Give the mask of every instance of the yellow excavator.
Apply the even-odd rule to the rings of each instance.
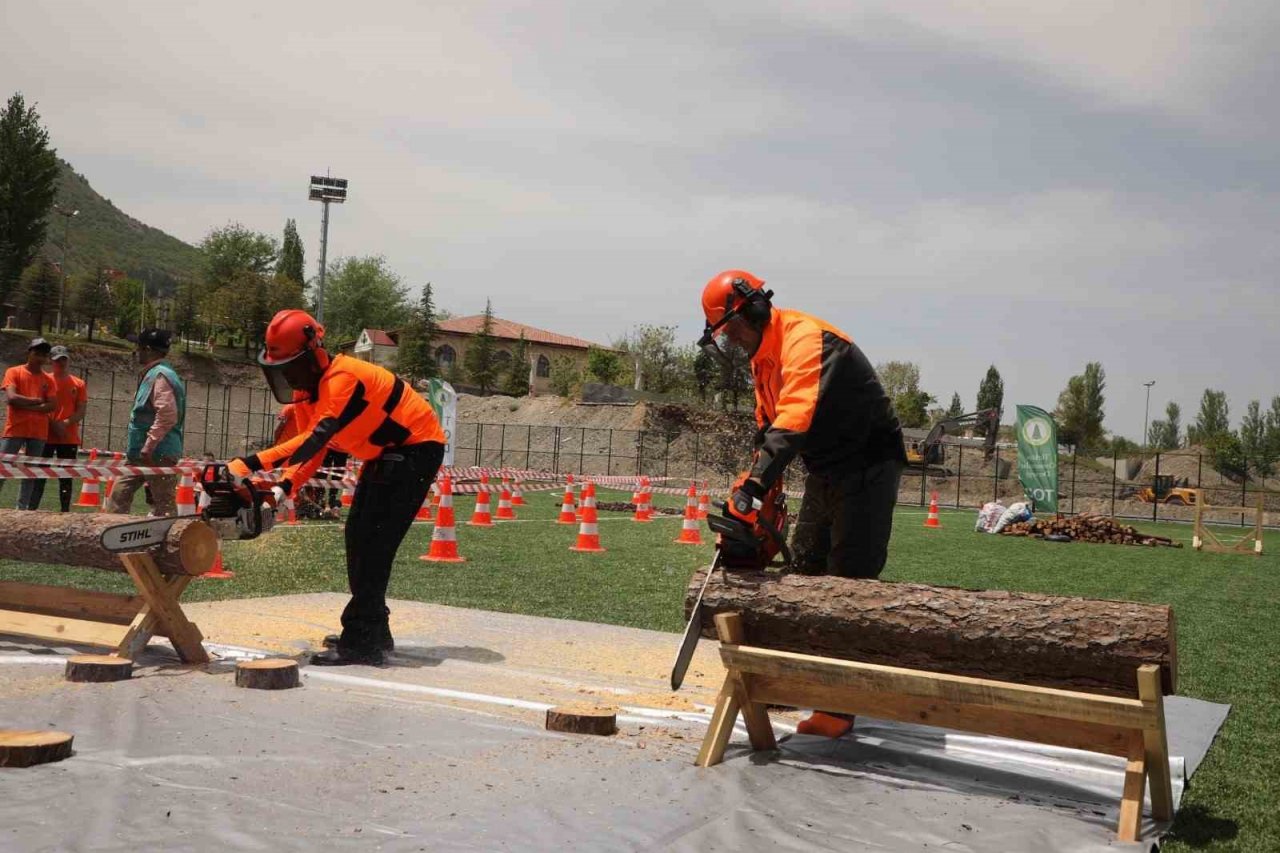
[[[983,451],[985,462],[993,456],[999,429],[999,409],[990,408],[942,420],[935,424],[923,440],[908,442],[905,448],[909,467],[926,470],[931,473],[946,474],[951,473],[942,468],[945,456],[942,440],[946,435],[957,433],[963,428],[971,426],[985,428]]]
[[[1152,486],[1146,486],[1134,492],[1134,497],[1145,503],[1160,503],[1172,505],[1194,506],[1196,502],[1196,490],[1182,485],[1178,485],[1173,475],[1156,475]]]

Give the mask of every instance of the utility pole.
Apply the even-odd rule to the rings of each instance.
[[[69,276],[67,265],[69,246],[69,224],[71,219],[79,214],[78,209],[69,210],[55,204],[54,208],[55,212],[64,217],[64,240],[62,248],[62,263],[60,289],[56,326],[60,334],[63,330],[63,311],[65,299],[66,284]]]
[[[1155,379],[1142,384],[1146,387],[1146,406],[1144,412],[1144,418],[1143,439],[1142,446],[1145,453],[1148,447],[1148,425],[1149,411],[1150,389],[1155,383]]]
[[[324,302],[324,291],[327,261],[327,235],[329,220],[329,203],[344,203],[347,195],[348,180],[323,176],[310,176],[309,200],[322,202],[323,206],[317,299],[315,316],[317,321],[323,322]]]

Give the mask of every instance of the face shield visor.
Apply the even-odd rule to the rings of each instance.
[[[721,340],[728,337],[722,328],[737,312],[728,312],[719,322],[713,325],[708,322],[698,343],[700,350],[709,356],[719,365],[727,369],[732,369],[732,361],[721,345]]]
[[[258,362],[262,369],[267,383],[277,401],[283,404],[295,402],[295,391],[303,391],[314,396],[324,371],[320,364],[317,349],[307,348],[296,355],[283,361],[268,361],[265,350],[259,353]]]

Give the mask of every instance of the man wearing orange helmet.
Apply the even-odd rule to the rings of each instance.
[[[723,335],[750,355],[756,401],[756,452],[751,468],[735,488],[727,507],[730,513],[751,522],[763,496],[798,454],[808,470],[791,548],[799,572],[868,578],[878,577],[885,564],[901,473],[906,461],[900,426],[891,402],[867,358],[849,336],[821,320],[797,311],[772,307],[772,291],[764,289],[764,281],[743,270],[727,270],[710,279],[701,295],[706,326],[699,346],[722,361],[727,361],[717,342]],[[800,732],[839,737],[851,729],[852,719],[817,711],[797,728]]]
[[[343,355],[330,358],[323,346],[324,328],[305,311],[290,309],[277,313],[267,328],[265,346],[257,359],[278,402],[293,403],[294,391],[303,391],[314,410],[300,434],[257,454],[231,461],[229,468],[236,477],[248,478],[253,472],[283,466],[284,470],[275,490],[277,500],[297,492],[321,465],[328,447],[365,460],[345,530],[348,579],[352,597],[342,615],[342,634],[325,639],[333,648],[311,656],[315,665],[380,664],[393,645],[385,598],[393,560],[435,477],[443,457],[445,437],[431,406],[402,380],[384,368]]]

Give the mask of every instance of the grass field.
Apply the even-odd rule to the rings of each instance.
[[[1183,550],[1044,542],[973,534],[971,512],[943,513],[943,530],[924,530],[922,510],[906,508],[899,513],[884,579],[1167,603],[1173,605],[1178,621],[1180,694],[1234,705],[1230,718],[1186,795],[1168,850],[1279,850],[1280,846],[1280,562],[1280,535],[1270,531],[1265,557],[1212,555],[1190,551],[1190,526],[1139,524],[1139,528],[1189,543]],[[600,525],[605,554],[570,553],[577,528],[554,524],[559,495],[540,492],[519,512],[522,520],[483,531],[460,525],[457,536],[465,564],[428,564],[417,559],[427,548],[431,526],[416,524],[401,550],[389,592],[393,597],[485,609],[612,623],[668,631],[681,630],[683,591],[692,570],[710,559],[711,548],[674,545],[679,519],[636,525],[625,516],[604,513]],[[238,575],[233,581],[198,581],[184,598],[196,600],[346,590],[342,538],[338,525],[307,524],[226,548],[226,562]],[[11,562],[0,564],[0,579],[64,583],[120,590],[128,589],[124,576]],[[472,499],[456,498],[458,521],[470,518]],[[2,503],[10,507],[15,489],[8,486]],[[601,500],[629,498],[602,492]]]

